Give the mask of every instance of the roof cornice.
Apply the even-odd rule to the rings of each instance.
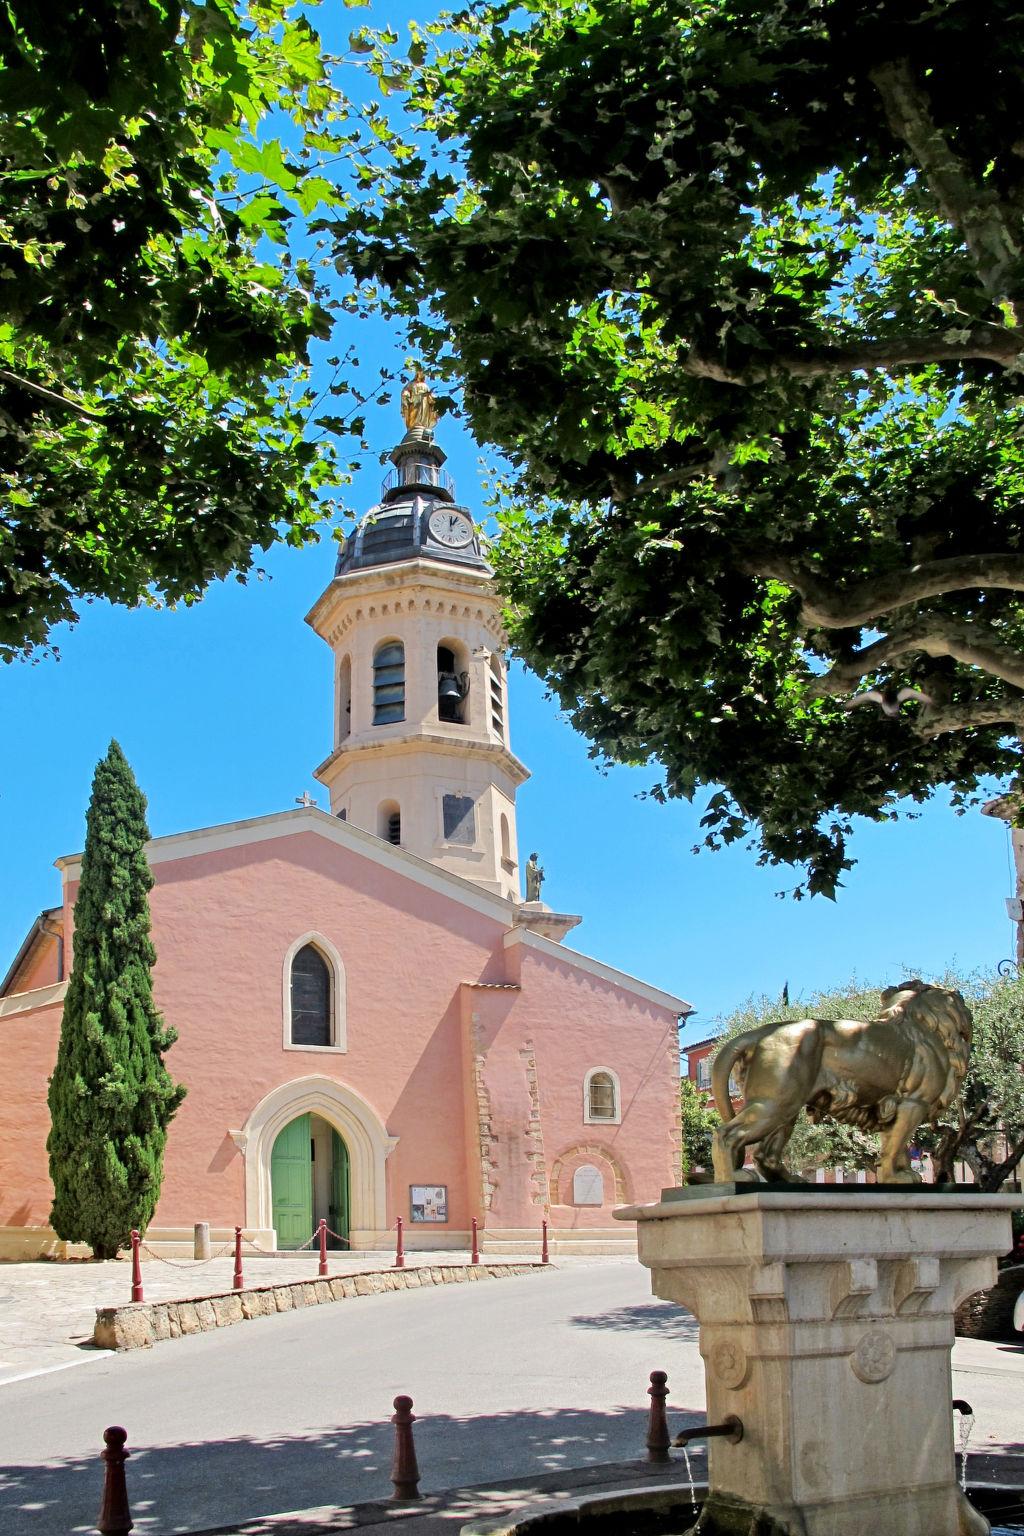
[[[151,839],[146,845],[146,857],[151,866],[234,847],[247,846],[279,838],[311,832],[364,857],[371,862],[395,870],[420,885],[440,893],[508,926],[511,916],[511,902],[483,890],[472,881],[438,867],[421,858],[319,808],[301,807],[296,809]],[[54,863],[66,881],[80,878],[82,854],[59,857]]]
[[[490,893],[461,876],[438,867],[314,806],[301,808],[151,839],[146,846],[147,859],[151,866],[236,847],[246,846],[311,832],[497,922],[505,930],[503,940],[506,949],[521,944],[573,968],[583,970],[677,1015],[693,1011],[689,1003],[583,954],[523,928],[511,926],[517,907],[511,901]],[[55,862],[65,882],[80,879],[82,854],[78,853],[59,857]]]

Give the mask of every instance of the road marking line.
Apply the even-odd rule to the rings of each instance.
[[[91,1363],[97,1359],[110,1357],[114,1352],[109,1350],[97,1350],[94,1355],[85,1355],[81,1358],[69,1361],[56,1365],[26,1371],[12,1377],[0,1378],[0,1388],[21,1381],[61,1371],[67,1369]]]

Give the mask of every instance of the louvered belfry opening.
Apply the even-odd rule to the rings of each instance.
[[[403,643],[397,641],[388,641],[377,649],[374,656],[374,712],[373,719],[375,725],[399,722],[405,719],[405,656]]]

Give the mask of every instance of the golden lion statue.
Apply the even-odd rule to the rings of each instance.
[[[713,1158],[715,1181],[758,1180],[797,1182],[781,1161],[801,1109],[806,1107],[813,1121],[827,1117],[881,1133],[880,1183],[918,1183],[921,1177],[911,1169],[908,1149],[921,1123],[938,1118],[959,1092],[967,1069],[973,1030],[973,1018],[960,992],[914,979],[882,991],[882,1014],[869,1021],[806,1019],[765,1025],[726,1042],[715,1057],[712,1072],[713,1095],[722,1123],[714,1134]],[[738,1112],[733,1109],[729,1084],[731,1075],[742,1083],[744,1105]],[[758,1173],[743,1169],[745,1148],[757,1145],[754,1160]]]

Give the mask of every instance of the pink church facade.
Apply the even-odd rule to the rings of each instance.
[[[553,1240],[622,1241],[610,1215],[615,1204],[654,1197],[678,1178],[678,1000],[508,921],[507,903],[313,807],[155,841],[150,846],[156,1000],[180,1035],[167,1064],[189,1092],[170,1130],[162,1192],[150,1240],[182,1241],[200,1219],[224,1235],[237,1223],[265,1246],[276,1241],[272,1156],[278,1135],[302,1115],[320,1118],[343,1139],[348,1159],[346,1236],[353,1247],[381,1247],[401,1214],[410,1246],[465,1246],[474,1215],[487,1243],[536,1241],[542,1217],[550,1220]],[[0,1253],[25,1256],[58,1249],[49,1227],[46,1082],[55,1060],[65,984],[56,978],[60,930],[71,932],[79,860],[61,860],[65,899],[0,999],[0,1058],[6,1083],[19,1085],[0,1102]],[[289,963],[310,942],[330,960],[334,1044],[316,1047],[292,1045],[288,1032]],[[445,1189],[445,1221],[417,1222],[412,1213],[412,1190]],[[595,1074],[612,1077],[613,1099],[591,1106],[587,1082]],[[323,1216],[314,1194],[309,1222]]]
[[[321,1217],[353,1249],[388,1246],[399,1215],[410,1247],[465,1247],[475,1216],[487,1249],[537,1244],[542,1219],[549,1220],[554,1248],[620,1246],[627,1240],[611,1215],[616,1204],[653,1199],[680,1176],[678,1019],[690,1005],[559,943],[575,920],[519,895],[513,788],[527,773],[510,753],[503,665],[494,643],[498,609],[483,559],[451,561],[428,545],[436,504],[419,484],[393,502],[418,541],[408,553],[382,541],[383,558],[344,551],[335,580],[309,618],[336,652],[335,751],[318,773],[331,792],[331,813],[313,806],[154,840],[149,844],[155,999],[179,1037],[166,1060],[188,1093],[169,1131],[162,1195],[149,1232],[150,1243],[184,1243],[199,1220],[222,1238],[238,1223],[261,1246],[299,1247]],[[0,989],[0,1070],[8,1087],[0,1099],[0,1258],[63,1251],[49,1227],[47,1080],[56,1057],[81,862],[77,855],[60,859],[62,904],[38,918]],[[432,434],[413,432],[418,481],[427,478]],[[374,625],[364,658],[352,636]],[[462,537],[455,518],[444,503],[448,537]]]

